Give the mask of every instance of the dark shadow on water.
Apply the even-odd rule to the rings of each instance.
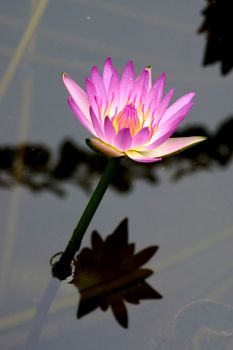
[[[81,147],[70,140],[65,140],[60,144],[58,155],[52,156],[52,151],[46,146],[38,144],[27,144],[16,146],[0,146],[0,188],[10,188],[16,184],[20,184],[28,188],[35,193],[42,191],[48,191],[62,197],[65,195],[64,183],[71,184],[80,187],[85,191],[90,192],[92,188],[93,183],[98,175],[103,173],[107,163],[107,158],[96,155],[95,153],[83,150]],[[117,176],[113,179],[112,186],[115,190],[123,193],[132,190],[133,179],[137,179],[142,178],[151,183],[155,183],[156,179],[150,167],[138,167],[135,172],[135,167],[129,167],[123,161],[119,167]]]
[[[135,254],[135,243],[128,243],[128,228],[127,219],[124,219],[119,225],[112,234],[103,240],[97,231],[93,232],[91,237],[92,247],[83,249],[77,256],[74,262],[74,272],[73,279],[70,283],[74,284],[78,289],[80,295],[80,299],[77,314],[79,319],[99,307],[105,312],[110,306],[116,319],[121,326],[128,327],[128,315],[125,301],[132,304],[139,304],[140,300],[149,299],[159,299],[163,297],[144,280],[153,274],[152,270],[142,267],[157,252],[158,246],[151,246]]]
[[[233,130],[233,118],[231,117],[224,122],[222,122],[215,133],[210,133],[206,128],[197,126],[198,127],[191,127],[181,132],[177,132],[175,136],[184,137],[182,136],[202,135],[207,137],[207,140],[201,144],[197,145],[196,147],[192,147],[186,150],[179,154],[175,158],[167,159],[168,161],[172,160],[175,166],[175,170],[172,176],[173,180],[177,180],[184,176],[202,170],[200,169],[211,170],[217,166],[223,168],[229,165],[232,160],[233,152],[233,140],[232,136]]]
[[[233,52],[232,48],[233,26],[232,16],[233,10],[233,4],[231,0],[207,0],[208,5],[203,11],[204,21],[199,29],[199,33],[205,33],[206,37],[206,46],[204,55],[203,64],[205,66],[219,62],[221,66],[221,73],[224,75],[228,74],[233,67]]]
[[[35,193],[41,191],[49,191],[59,196],[64,196],[66,192],[63,184],[71,184],[90,192],[93,186],[95,179],[101,175],[107,164],[107,159],[85,150],[70,140],[64,140],[59,147],[58,155],[53,155],[51,150],[47,146],[38,144],[28,144],[16,146],[0,146],[0,188],[12,188],[15,184],[20,184],[28,188]],[[171,180],[178,180],[185,176],[204,169],[211,170],[215,167],[226,167],[231,162],[233,153],[233,117],[231,116],[219,126],[216,132],[209,132],[206,127],[198,126],[192,126],[182,131],[178,132],[173,136],[191,136],[195,135],[208,136],[206,141],[183,152],[178,155],[165,159],[161,162],[152,164],[144,164],[135,162],[124,158],[112,183],[112,187],[116,190],[122,193],[126,193],[132,190],[136,180],[142,180],[152,185],[157,185],[159,182],[159,169],[166,167],[166,172],[170,172],[170,176]]]
[[[141,267],[149,261],[158,250],[158,246],[151,246],[135,253],[135,243],[128,243],[128,220],[124,219],[113,232],[104,239],[101,236],[97,231],[93,232],[91,238],[91,248],[83,248],[73,261],[73,272],[69,279],[71,284],[75,286],[79,293],[80,297],[77,314],[78,319],[88,314],[93,311],[99,306],[104,312],[110,306],[117,322],[124,328],[128,328],[128,314],[126,303],[137,304],[146,299],[161,299],[162,295],[146,282],[146,279],[153,274],[152,270],[147,268]],[[51,278],[38,304],[35,316],[31,323],[28,337],[25,346],[25,350],[37,350],[41,333],[46,321],[47,315],[57,293],[61,282],[56,278]],[[69,283],[67,281],[62,283]]]

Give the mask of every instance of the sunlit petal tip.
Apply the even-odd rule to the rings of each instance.
[[[62,72],[61,74],[61,78],[63,79],[64,82],[65,77],[66,79],[67,73],[66,72]]]
[[[149,74],[150,79],[151,78],[152,72],[152,67],[153,66],[149,65],[145,67],[145,69]]]
[[[197,92],[192,91],[194,92],[190,92],[186,94],[178,100],[182,100],[182,98],[184,102],[187,103],[191,102],[194,103],[193,98],[195,97],[196,93]]]
[[[111,64],[112,66],[112,58],[110,56],[106,58],[104,64],[104,65],[107,64]]]
[[[120,82],[120,97],[121,107],[124,107],[126,102],[127,102],[129,94],[132,93],[132,90],[135,78],[134,67],[133,63],[132,61],[128,61],[123,70]]]
[[[173,96],[174,92],[175,92],[175,88],[171,88],[168,93],[168,94]]]
[[[88,99],[87,94],[68,74],[64,73],[62,75],[62,79],[65,86],[71,96],[75,102],[78,106],[81,111],[85,116],[88,120],[89,116],[89,103]]]
[[[101,140],[97,138],[93,139],[86,139],[86,143],[90,148],[96,152],[109,157],[123,157],[125,154],[122,152],[121,152],[115,148],[111,145],[107,144]]]
[[[123,70],[122,77],[125,75],[126,75],[126,77],[130,80],[134,79],[135,70],[134,69],[134,62],[131,60],[129,60],[126,64]]]
[[[176,141],[171,145],[170,150],[168,147],[166,155],[163,156],[168,156],[176,154],[200,143],[206,140],[207,138],[208,137],[198,136],[193,136],[195,137],[190,137],[176,138],[176,139]],[[171,138],[167,140],[167,144],[171,139],[171,142],[175,138]],[[162,145],[161,146],[162,148]],[[162,158],[162,155],[161,156]]]
[[[107,93],[111,79],[113,72],[114,67],[113,66],[111,57],[107,57],[104,63],[103,68],[103,82]]]
[[[72,84],[76,84],[70,76],[65,72],[64,71],[61,75],[63,82],[65,85],[68,91],[71,87],[72,89]]]
[[[66,72],[62,72],[61,76],[64,84],[65,84],[66,87],[67,84],[69,79],[71,79],[67,73]]]
[[[159,89],[162,94],[163,94],[164,89],[166,81],[166,74],[164,71],[157,79],[154,84],[154,85],[158,86]]]
[[[112,63],[112,61],[111,57],[107,57],[104,63],[103,68],[103,79],[106,84],[109,85],[109,82],[111,78],[112,72],[113,74],[114,67]]]
[[[127,66],[129,66],[134,69],[134,62],[131,60],[129,60],[126,65]]]
[[[196,93],[195,91],[191,91],[189,94],[192,98],[195,97]]]
[[[156,83],[160,82],[158,83],[162,84],[165,84],[166,78],[166,73],[164,72],[160,74],[157,78],[155,82]]]
[[[199,139],[198,143],[206,141],[206,140],[209,138],[204,136],[200,136],[196,138],[200,138]]]
[[[152,85],[152,67],[153,66],[149,65],[144,69],[148,72],[148,84],[147,91],[149,91],[151,89]]]
[[[146,157],[164,157],[173,155],[178,153],[190,147],[198,144],[206,140],[206,137],[198,136],[195,136],[191,137],[186,137],[170,138],[163,143],[159,146],[154,149],[146,151],[142,151],[141,153]]]
[[[135,75],[135,71],[134,62],[131,60],[128,61],[128,65],[131,69],[133,77]]]
[[[91,69],[91,74],[96,73],[94,72],[98,72],[98,67],[97,66],[93,66]]]
[[[166,74],[164,71],[159,77],[159,78],[165,85],[166,78]]]

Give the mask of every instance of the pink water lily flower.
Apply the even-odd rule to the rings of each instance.
[[[204,140],[206,138],[197,136],[191,137],[170,138],[184,118],[193,106],[192,100],[195,94],[192,92],[188,93],[169,106],[171,100],[175,89],[171,89],[163,98],[165,79],[165,74],[163,74],[152,84],[151,67],[144,68],[140,74],[135,78],[133,61],[129,61],[126,65],[120,78],[118,71],[112,64],[111,58],[107,58],[104,65],[102,74],[95,65],[92,69],[91,76],[86,78],[86,92],[70,78],[67,74],[63,73],[63,81],[70,95],[68,98],[68,103],[71,109],[83,126],[96,137],[88,140],[89,146],[111,157],[116,157],[127,156],[132,159],[139,162],[152,162],[159,161],[165,156],[175,153]]]

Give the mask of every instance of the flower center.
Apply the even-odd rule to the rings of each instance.
[[[126,105],[123,110],[118,113],[114,118],[113,120],[113,124],[117,132],[121,129],[124,128],[129,128],[130,130],[131,135],[133,136],[139,131],[140,127],[140,122],[138,117],[137,110],[132,103],[127,105]]]

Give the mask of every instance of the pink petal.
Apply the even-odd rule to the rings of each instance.
[[[115,113],[116,108],[120,109],[119,108],[119,104],[120,90],[120,81],[117,69],[114,69],[111,79],[108,92],[108,102],[109,104],[111,100],[112,102],[111,108],[111,115],[112,117]],[[112,97],[113,97],[113,101],[112,101]]]
[[[106,92],[108,91],[109,87],[109,86],[113,72],[114,68],[113,69],[112,61],[110,57],[108,57],[105,61],[103,69],[103,81],[105,86]]]
[[[144,156],[149,157],[162,157],[176,153],[203,141],[207,138],[204,137],[197,136],[193,137],[189,137],[175,138],[170,138],[158,147],[152,150],[141,152]]]
[[[158,125],[158,129],[156,134],[155,132],[155,137],[157,134],[157,137],[161,135],[166,133],[170,130],[174,132],[183,119],[184,119],[193,106],[193,102],[189,102],[189,103],[176,112],[173,116],[164,123],[162,125],[161,121]]]
[[[113,126],[111,121],[109,117],[105,117],[104,124],[105,140],[112,144],[112,143],[114,140],[116,136],[116,132],[114,126]]]
[[[99,121],[96,116],[91,106],[90,109],[90,113],[92,122],[95,132],[95,136],[100,137],[98,138],[103,138],[104,136],[104,135],[103,131],[102,126],[99,122]]]
[[[97,97],[98,95],[96,89],[94,85],[90,79],[88,78],[87,77],[85,81],[86,85],[86,89],[89,100],[90,105],[92,108],[94,112],[99,119],[101,119],[100,112],[100,105],[99,107]]]
[[[95,65],[92,69],[91,76],[91,80],[93,84],[95,87],[97,94],[99,97],[102,103],[102,108],[105,109],[107,105],[107,96],[105,88],[102,77],[101,76],[97,67]]]
[[[132,61],[129,61],[126,65],[123,71],[120,84],[120,109],[122,109],[125,105],[127,102],[129,95],[130,92],[134,84],[135,79],[134,76],[134,66]]]
[[[150,66],[149,66],[144,69],[148,71],[148,85],[147,92],[149,92],[151,90],[152,86],[152,67]]]
[[[169,104],[172,98],[174,93],[174,89],[171,89],[165,96],[162,100],[157,108],[156,108],[154,112],[155,126],[160,119],[161,119]]]
[[[146,112],[149,106],[152,112],[154,110],[159,104],[162,98],[164,90],[165,81],[166,77],[164,72],[163,74],[161,74],[152,87],[147,96],[145,103],[145,110]]]
[[[124,151],[130,148],[132,140],[129,128],[122,128],[118,133],[115,138],[114,142],[114,146],[121,151]]]
[[[160,161],[163,159],[161,158],[147,157],[143,154],[139,152],[132,150],[130,150],[125,152],[128,157],[135,161],[143,163],[151,163],[155,162]]]
[[[116,149],[111,145],[104,143],[102,140],[98,139],[88,139],[87,142],[88,146],[96,151],[97,150],[106,155],[110,157],[119,157],[124,156],[124,153],[123,153]]]
[[[150,143],[143,149],[148,150],[153,149],[157,147],[167,140],[170,136],[174,133],[178,126],[185,117],[189,111],[192,107],[193,103],[191,101],[189,104],[185,106],[181,109],[169,120],[165,124],[160,127],[160,123],[158,126],[158,129],[153,136],[150,141]]]
[[[89,119],[89,104],[90,106],[86,92],[80,87],[65,73],[63,73],[62,78],[65,85],[69,93],[72,97],[76,104],[84,115]]]
[[[134,84],[132,92],[133,92],[132,97],[133,102],[135,99],[135,105],[136,107],[140,105],[141,100],[142,96],[147,90],[148,85],[149,75],[148,71],[145,68],[139,75],[136,80]]]
[[[176,113],[186,105],[189,104],[195,95],[195,93],[191,92],[193,93],[189,93],[180,98],[167,109],[163,116],[161,120],[160,125],[163,124],[169,119]]]
[[[146,143],[147,142],[150,135],[150,132],[148,127],[143,127],[132,139],[131,149],[132,148],[136,148]]]
[[[73,98],[70,95],[67,100],[68,103],[70,108],[82,125],[91,133],[95,135],[95,132],[92,125],[91,125],[89,121],[86,117],[82,112],[75,102]]]

